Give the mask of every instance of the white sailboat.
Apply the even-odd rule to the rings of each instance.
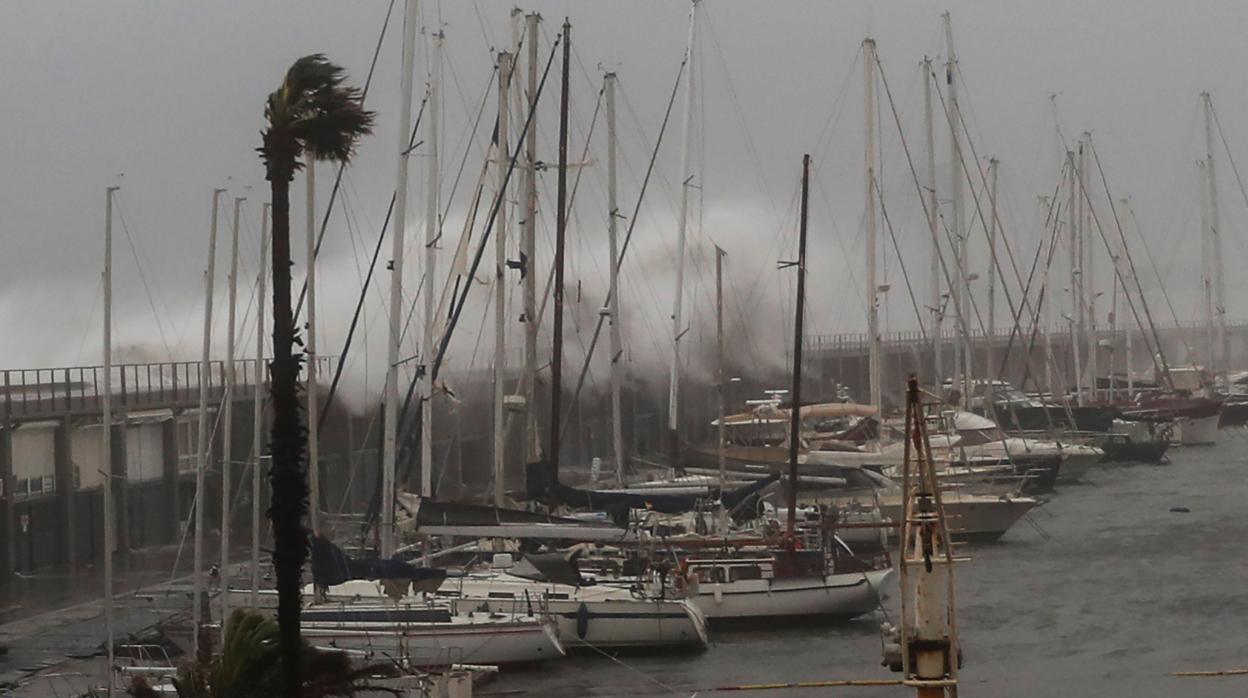
[[[788,496],[785,531],[777,546],[765,537],[756,543],[744,545],[729,553],[705,549],[682,556],[675,582],[682,583],[689,597],[712,622],[742,621],[766,619],[827,617],[850,618],[872,611],[880,604],[880,588],[893,574],[887,559],[864,561],[823,528],[799,528],[797,518],[798,469],[802,417],[800,408],[790,409]],[[810,156],[806,155],[802,164],[801,208],[798,257],[795,264],[798,277],[794,329],[792,403],[801,406],[803,325],[804,313]],[[869,55],[874,43],[867,39],[863,48]]]
[[[708,642],[705,618],[697,607],[681,599],[647,595],[636,590],[609,584],[574,585],[532,579],[512,574],[511,555],[496,555],[492,569],[447,579],[438,592],[439,596],[457,598],[482,610],[505,610],[519,603],[540,603],[555,621],[562,641],[568,648],[635,649],[655,649],[665,647],[704,648]]]
[[[465,663],[492,665],[531,664],[564,656],[557,625],[538,596],[530,603],[494,604],[487,609],[475,600],[447,598],[431,593],[441,582],[441,576],[416,583],[401,592],[395,592],[400,586],[384,580],[350,579],[319,589],[312,583],[304,588],[304,608],[301,614],[301,632],[313,645],[362,652],[371,657],[389,657],[415,667],[434,667]],[[274,590],[261,590],[257,595],[256,607],[270,613],[276,609],[278,597]],[[232,589],[231,594],[240,598],[252,592]]]
[[[311,604],[302,611],[301,634],[313,645],[364,652],[366,656],[399,660],[412,667],[429,668],[469,663],[501,666],[531,664],[565,656],[555,623],[538,607],[483,611],[419,594],[407,596],[395,601],[385,596],[382,582],[353,580],[330,588],[327,599]]]
[[[727,556],[700,553],[687,556],[682,562],[688,579],[688,597],[711,623],[783,618],[823,618],[848,619],[874,611],[880,605],[881,589],[892,577],[893,569],[873,567],[860,561],[846,545],[836,541],[844,556],[827,556],[821,551],[792,551],[782,554],[766,549],[744,550],[737,555]]]

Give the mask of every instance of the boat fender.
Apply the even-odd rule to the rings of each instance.
[[[723,593],[722,584],[716,583],[713,589],[713,595],[714,601],[718,604],[722,604],[723,600]]]
[[[587,635],[589,622],[589,612],[586,605],[583,601],[577,609],[576,622],[576,630],[578,639],[584,640]]]

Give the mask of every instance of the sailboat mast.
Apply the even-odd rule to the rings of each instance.
[[[1125,289],[1120,280],[1124,273],[1121,263],[1123,252],[1121,238],[1115,238],[1110,246],[1113,250],[1111,254],[1111,269],[1110,310],[1108,318],[1110,340],[1109,355],[1109,363],[1107,373],[1109,391],[1108,396],[1111,402],[1116,398],[1118,387],[1116,376],[1116,345],[1118,337],[1119,297],[1119,288]],[[1125,198],[1120,201],[1125,210],[1130,205]]]
[[[307,357],[307,382],[306,386],[308,467],[309,492],[308,525],[314,534],[319,528],[320,491],[319,442],[318,434],[319,418],[319,401],[317,395],[318,372],[316,300],[316,241],[315,158],[307,157],[305,166],[306,173],[306,267],[307,331],[305,346]]]
[[[1206,361],[1207,368],[1212,369],[1215,362],[1214,314],[1211,267],[1211,239],[1208,202],[1208,193],[1209,185],[1206,160],[1196,162],[1199,194],[1201,203],[1200,214],[1201,238],[1201,265],[1202,307],[1204,318]]]
[[[508,100],[512,67],[512,54],[501,51],[498,56],[498,90],[497,145],[496,150],[499,203],[497,213],[495,233],[495,338],[493,377],[494,383],[493,456],[494,506],[504,507],[505,433],[504,409],[506,354],[505,326],[506,312],[506,298],[505,271],[507,267],[506,188],[508,165]]]
[[[262,207],[260,253],[257,287],[257,322],[254,364],[252,469],[251,564],[251,609],[257,608],[260,580],[261,500],[263,434],[264,374],[264,347],[268,241],[270,204],[266,201]]]
[[[1133,355],[1133,338],[1135,330],[1133,323],[1127,322],[1125,328],[1125,354],[1124,369],[1126,373],[1127,389],[1130,394],[1134,394]],[[1129,300],[1129,290],[1126,284],[1126,276],[1129,271],[1126,247],[1122,235],[1119,239],[1117,264],[1120,270],[1115,276],[1122,281],[1123,296]],[[1130,209],[1130,204],[1127,199],[1123,199],[1124,208]]]
[[[717,451],[719,474],[719,482],[721,497],[727,482],[725,446],[726,448],[725,364],[723,309],[723,258],[727,253],[716,245],[715,250],[716,258],[716,307],[717,373],[718,446]]]
[[[1212,267],[1212,303],[1216,320],[1215,328],[1217,352],[1216,362],[1211,365],[1211,371],[1224,372],[1228,369],[1229,354],[1228,337],[1226,327],[1226,297],[1221,238],[1220,213],[1213,142],[1213,110],[1210,92],[1206,91],[1201,94],[1204,110],[1206,145],[1206,170],[1208,181],[1208,199],[1210,230],[1209,242]]]
[[[1071,332],[1071,344],[1074,364],[1073,369],[1077,403],[1080,407],[1085,404],[1080,343],[1082,338],[1082,301],[1080,289],[1079,250],[1078,237],[1079,214],[1077,204],[1078,196],[1077,192],[1079,175],[1077,171],[1074,151],[1067,150],[1067,155],[1069,178],[1068,221],[1070,276],[1072,304],[1070,320]]]
[[[521,255],[526,266],[523,276],[523,292],[525,385],[527,393],[524,442],[526,464],[540,461],[537,412],[537,345],[539,320],[537,316],[536,287],[535,237],[537,208],[536,120],[538,57],[537,47],[539,14],[531,13],[525,16],[527,33],[527,104],[530,122],[525,141],[524,217],[522,224]]]
[[[790,409],[789,462],[787,527],[787,542],[792,545],[795,539],[798,480],[798,458],[801,439],[801,376],[804,329],[805,282],[808,215],[808,201],[810,157],[808,153],[803,156],[802,169],[798,256],[797,263],[797,294],[795,311],[792,380]]]
[[[867,308],[869,355],[869,386],[870,404],[878,409],[881,405],[881,359],[879,325],[879,286],[877,278],[878,251],[876,209],[876,179],[875,175],[876,147],[875,42],[873,38],[865,38],[862,43],[864,69],[865,119],[866,132],[864,160],[864,169],[866,200],[865,205],[867,284]]]
[[[380,554],[384,559],[394,554],[394,515],[399,397],[398,380],[399,346],[402,328],[402,285],[404,246],[407,211],[409,144],[411,128],[411,111],[418,0],[406,0],[402,49],[400,114],[398,128],[398,155],[392,241],[388,352],[384,407],[383,474],[380,531]]]
[[[985,350],[986,362],[985,378],[988,386],[985,395],[985,407],[991,411],[995,392],[994,380],[996,376],[996,368],[994,364],[995,318],[997,269],[996,258],[998,228],[997,205],[999,160],[992,157],[989,161],[990,209],[988,280],[986,338]]]
[[[679,469],[679,457],[678,416],[681,345],[683,330],[683,284],[690,189],[692,185],[692,177],[690,157],[691,143],[690,135],[693,117],[693,97],[695,84],[694,55],[694,44],[697,12],[699,0],[691,0],[687,45],[685,59],[686,86],[684,98],[684,117],[682,125],[681,156],[681,193],[677,235],[677,251],[672,333],[673,345],[669,381],[668,430],[671,466]]]
[[[1080,270],[1080,281],[1083,312],[1079,317],[1084,320],[1083,333],[1088,351],[1087,360],[1088,378],[1086,383],[1092,401],[1096,402],[1099,345],[1097,327],[1095,277],[1095,245],[1091,243],[1092,227],[1092,204],[1086,178],[1089,153],[1091,149],[1091,133],[1083,132],[1080,141],[1079,182],[1081,209],[1081,218],[1079,230]]]
[[[231,506],[231,472],[233,468],[233,399],[236,380],[235,361],[238,249],[242,203],[246,201],[246,197],[234,197],[230,270],[227,282],[228,294],[227,328],[222,427],[221,491],[220,558],[221,591],[220,595],[221,611],[220,617],[222,624],[228,619],[229,607],[229,557]]]
[[[617,181],[617,148],[615,94],[616,86],[616,73],[610,72],[604,76],[607,129],[608,207],[608,232],[610,252],[610,269],[609,294],[611,391],[612,441],[616,470],[617,485],[623,487],[625,464],[625,455],[622,428],[622,409],[621,400],[622,378],[622,319],[620,315],[619,292],[619,267]],[[720,381],[722,385],[722,360]]]
[[[1052,249],[1045,249],[1046,240],[1052,241],[1048,231],[1048,213],[1051,208],[1052,201],[1048,195],[1041,195],[1038,200],[1040,205],[1040,219],[1043,223],[1040,227],[1041,241],[1041,246],[1046,262],[1043,269],[1043,296],[1041,308],[1041,321],[1043,330],[1044,354],[1045,388],[1051,396],[1055,393],[1053,374],[1054,356],[1053,357],[1051,329],[1053,298],[1051,283],[1051,264],[1053,253]]]
[[[193,565],[192,638],[194,653],[198,654],[200,629],[204,621],[202,597],[204,593],[203,564],[205,478],[212,442],[208,413],[211,364],[210,360],[213,293],[218,222],[219,200],[225,189],[213,189],[212,208],[207,267],[205,273],[205,303],[199,385],[197,437],[197,458],[194,514]]]
[[[555,265],[553,334],[551,372],[550,464],[551,481],[558,482],[560,454],[561,384],[564,298],[565,245],[567,221],[567,152],[569,107],[571,26],[566,17],[562,28],[563,52],[558,155],[558,169]]]
[[[428,150],[426,184],[424,279],[424,327],[422,349],[422,363],[424,367],[420,379],[421,441],[421,497],[429,497],[433,495],[432,430],[433,419],[432,366],[437,322],[433,289],[437,270],[437,246],[440,235],[440,177],[439,154],[441,67],[444,36],[440,30],[432,35],[433,49],[429,73],[428,96],[429,131],[426,138]],[[498,211],[501,219],[502,206]]]
[[[956,306],[959,317],[959,341],[955,348],[955,375],[961,375],[963,406],[969,408],[971,399],[971,341],[969,321],[970,311],[968,277],[968,234],[963,228],[963,210],[962,151],[959,130],[961,119],[956,77],[957,61],[954,45],[950,12],[942,15],[946,37],[947,52],[946,77],[950,108],[951,172],[952,225],[957,247],[955,251],[958,273],[955,292],[952,299]]]
[[[923,62],[924,80],[924,110],[926,139],[928,218],[929,231],[932,242],[930,253],[931,334],[933,338],[934,360],[934,368],[933,377],[937,386],[942,385],[943,375],[943,346],[942,327],[943,321],[941,272],[938,221],[938,208],[936,183],[935,142],[933,115],[933,86],[934,76],[931,59],[925,58]]]
[[[112,221],[114,193],[118,190],[119,186],[108,186],[106,190],[106,218],[104,248],[103,291],[104,300],[103,321],[103,394],[101,444],[101,467],[103,471],[104,603],[107,667],[108,675],[107,696],[113,696],[114,636],[114,606],[113,553],[115,546],[115,523],[113,495],[113,475],[111,437],[112,425],[112,402],[111,379],[112,362],[111,339],[112,297]]]

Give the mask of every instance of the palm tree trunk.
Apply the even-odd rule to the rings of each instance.
[[[273,359],[270,365],[273,418],[271,437],[272,468],[270,472],[271,502],[269,513],[273,528],[274,542],[273,562],[277,577],[279,639],[282,646],[285,695],[294,698],[299,695],[301,683],[300,670],[301,639],[300,626],[302,573],[307,554],[307,532],[303,524],[309,494],[304,465],[305,427],[303,423],[298,380],[303,354],[292,351],[297,339],[291,304],[291,270],[289,202],[289,187],[294,171],[293,143],[286,142],[279,131],[266,136],[272,209],[273,338]]]

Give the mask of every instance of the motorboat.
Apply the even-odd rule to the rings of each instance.
[[[1222,375],[1218,393],[1224,398],[1219,411],[1219,428],[1234,427],[1242,427],[1248,424],[1248,372],[1238,371]]]
[[[952,419],[946,420],[959,438],[947,456],[949,460],[970,459],[1002,459],[1009,461],[1034,457],[1059,457],[1061,462],[1058,479],[1070,481],[1079,479],[1104,458],[1104,452],[1097,447],[1079,443],[1043,440],[1010,436],[1003,433],[996,423],[985,417],[969,412],[959,411],[952,414]]]
[[[1039,503],[1035,498],[1022,496],[974,494],[956,487],[941,491],[942,502],[950,527],[951,536],[956,540],[971,542],[993,542],[998,540]],[[903,502],[901,492],[879,493],[878,500],[881,513],[892,521],[901,521]]]
[[[1172,425],[1168,420],[1157,422],[1116,420],[1110,432],[1097,436],[1096,443],[1105,453],[1105,462],[1122,463],[1157,463],[1162,462],[1170,445]]]

